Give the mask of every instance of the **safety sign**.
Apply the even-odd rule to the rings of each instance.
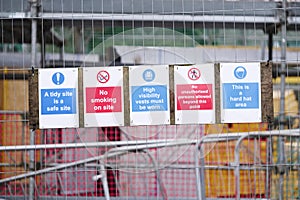
[[[183,66],[174,66],[174,77],[175,99],[175,123],[178,124],[213,123],[215,122],[214,89],[214,64],[201,64],[203,65]]]
[[[87,68],[83,69],[83,78],[84,100],[84,121],[85,127],[113,126],[120,126],[124,125],[123,96],[123,67],[96,67],[94,68]]]
[[[130,107],[130,125],[149,125],[168,124],[170,123],[169,106],[169,66],[133,66],[129,68],[129,79]]]
[[[38,74],[39,72],[39,126],[41,129],[50,128],[60,128],[77,127],[79,126],[78,107],[78,69],[63,68],[58,69],[39,69]]]
[[[221,105],[221,122],[226,123],[232,123],[239,122],[243,123],[257,122],[261,122],[261,82],[260,63],[221,63],[220,66]]]

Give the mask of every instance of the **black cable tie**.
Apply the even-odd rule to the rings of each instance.
[[[34,73],[35,70],[33,66],[32,66],[31,70],[32,72],[32,76],[36,75]]]

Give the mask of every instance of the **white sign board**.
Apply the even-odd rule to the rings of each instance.
[[[261,78],[260,63],[221,63],[220,68],[221,106],[221,123],[242,123],[261,122]]]
[[[149,125],[170,124],[169,85],[169,67],[166,65],[162,65],[160,66],[133,66],[129,67],[129,84],[130,106],[130,125]]]
[[[214,64],[201,64],[203,65],[183,66],[174,66],[174,79],[175,101],[175,124],[210,124],[215,123],[215,116],[214,93],[215,95],[214,87],[215,89],[214,80]]]
[[[58,68],[54,69],[38,69],[39,100],[39,129],[54,128],[75,128],[79,127],[78,102],[78,69],[66,68]]]
[[[124,126],[123,91],[123,67],[94,67],[92,68],[83,68],[83,81],[84,103],[84,127],[95,127],[118,126]]]

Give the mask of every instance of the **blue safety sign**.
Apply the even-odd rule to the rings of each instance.
[[[143,78],[146,82],[150,82],[154,80],[155,78],[155,72],[151,69],[146,69],[143,73]]]
[[[228,109],[258,109],[259,107],[259,84],[257,83],[224,83],[222,84],[223,92],[223,108]]]
[[[261,110],[261,78],[260,63],[220,63],[220,75],[221,97],[221,123],[248,123],[261,122],[262,111]]]
[[[132,94],[131,92],[132,98],[132,112],[139,112],[158,111],[167,111],[168,109],[168,103],[167,94],[168,90],[166,85],[149,85],[147,86],[132,86],[131,88]]]
[[[48,68],[49,69],[38,69],[39,79],[38,85],[39,89],[39,128],[43,129],[52,128],[75,128],[79,127],[78,99],[78,69],[70,68],[57,68],[52,69]]]
[[[74,88],[65,88],[61,89],[41,89],[41,113],[42,115],[46,115],[71,114],[75,114],[76,112],[76,89]]]
[[[234,72],[234,76],[238,79],[244,79],[247,75],[247,69],[246,71],[245,67],[241,66],[239,66],[235,68]]]
[[[53,74],[52,77],[52,82],[56,85],[60,85],[64,82],[64,78],[65,79],[63,74],[61,72],[57,72]]]

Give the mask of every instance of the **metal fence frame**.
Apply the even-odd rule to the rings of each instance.
[[[70,168],[76,166],[85,164],[96,161],[100,161],[105,159],[123,155],[129,152],[141,151],[147,154],[154,166],[158,184],[164,200],[168,199],[160,179],[160,173],[155,160],[147,150],[147,149],[156,148],[166,147],[195,144],[197,140],[187,140],[183,139],[179,140],[171,139],[166,139],[162,140],[151,140],[129,141],[118,141],[102,142],[84,143],[80,144],[76,143],[51,144],[33,145],[27,145],[5,146],[0,146],[0,152],[5,151],[20,151],[25,150],[32,151],[49,149],[56,148],[56,149],[63,148],[79,148],[86,147],[84,148],[99,147],[116,147],[111,149],[102,155],[65,164],[59,164],[55,166],[14,176],[6,178],[0,180],[0,184],[6,183],[17,180],[22,179],[31,178],[35,176],[48,173],[57,170]],[[100,164],[99,167],[100,175],[94,176],[93,179],[95,181],[101,178],[102,184],[104,189],[105,197],[108,200],[110,199],[104,164]],[[34,195],[35,183],[33,183],[33,187],[30,187],[30,195]]]
[[[213,134],[205,136],[198,141],[197,142],[195,148],[195,167],[197,191],[197,195],[199,200],[203,200],[207,199],[205,193],[205,169],[213,167],[205,165],[205,161],[203,152],[201,148],[204,143],[220,142],[231,141],[236,141],[234,152],[234,163],[231,164],[231,166],[224,166],[224,168],[230,170],[234,170],[234,178],[236,187],[235,192],[236,199],[240,199],[240,172],[241,168],[240,161],[240,148],[241,144],[244,139],[249,139],[266,138],[268,145],[270,144],[269,140],[273,137],[300,137],[300,129],[295,129],[291,130],[276,130],[261,132],[247,132],[223,134]],[[254,168],[250,167],[246,168],[248,170],[264,170],[268,173],[275,168],[279,168],[279,170],[285,170],[283,169],[289,165],[286,163],[282,163],[278,159],[278,163],[274,164],[268,163],[266,165],[259,168],[255,167]],[[283,193],[283,180],[280,180],[279,188]],[[270,191],[266,190],[267,196],[270,199]],[[269,153],[271,152],[267,152],[267,160],[270,160]],[[267,151],[270,151],[270,146],[267,147]],[[200,167],[199,164],[199,153],[200,155]],[[267,184],[266,188],[267,190],[269,186]],[[281,199],[283,194],[280,193]],[[300,183],[298,183],[298,187],[300,187]],[[296,165],[299,167],[300,163]]]
[[[123,155],[129,152],[143,152],[147,154],[153,164],[157,176],[158,184],[161,190],[164,191],[163,187],[164,187],[160,180],[159,170],[155,161],[147,151],[147,149],[186,145],[195,145],[195,167],[197,194],[199,200],[211,199],[206,197],[205,192],[205,169],[220,169],[220,166],[215,166],[205,165],[205,158],[201,146],[206,143],[230,141],[236,141],[234,151],[234,162],[229,166],[223,166],[225,169],[234,171],[234,178],[236,186],[235,191],[236,199],[240,199],[240,170],[264,170],[268,173],[275,168],[286,167],[288,163],[267,163],[266,165],[249,167],[241,166],[240,163],[240,149],[242,141],[246,139],[251,139],[264,138],[268,140],[274,137],[300,137],[300,129],[294,129],[292,130],[276,130],[261,132],[246,132],[222,134],[212,134],[204,136],[198,140],[194,139],[187,139],[151,140],[123,141],[99,142],[77,144],[75,143],[53,144],[29,145],[1,146],[0,148],[0,152],[4,151],[41,150],[56,148],[80,148],[84,147],[88,148],[93,147],[114,147],[102,155],[69,163],[59,164],[55,166],[42,169],[6,178],[0,180],[0,183],[7,183],[11,181],[28,178],[58,170],[89,163],[96,161],[101,161],[104,159]],[[105,193],[105,198],[110,199],[107,182],[105,175],[105,171],[104,164],[100,164],[99,167],[101,174],[94,177],[94,180],[101,178]],[[168,199],[166,194],[162,193],[162,199]],[[267,151],[270,151],[269,147],[267,147]],[[295,166],[299,167],[300,163]],[[270,156],[268,152],[266,156]],[[269,198],[269,194],[265,194]],[[266,193],[270,192],[267,189]],[[267,184],[266,189],[269,187]],[[40,198],[45,198],[41,196]]]

